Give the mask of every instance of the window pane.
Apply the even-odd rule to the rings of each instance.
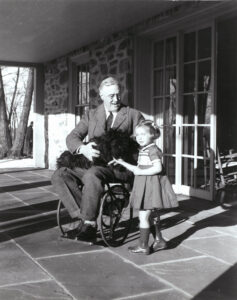
[[[158,118],[158,120],[160,122],[156,123],[160,125],[162,124],[163,126],[163,99],[156,99],[155,102],[155,112],[156,122]]]
[[[156,125],[161,126],[160,131],[161,135],[158,141],[159,146],[163,149],[163,126],[164,120],[163,116],[164,112],[163,105],[163,100],[162,98],[160,99],[155,99],[154,107],[155,113],[155,124],[158,124]]]
[[[164,126],[165,124],[164,131],[164,153],[173,154],[175,153],[176,137],[176,128],[172,125],[176,123],[176,107],[175,98],[173,97],[167,97],[165,100],[164,120]]]
[[[198,91],[208,91],[210,87],[211,75],[211,61],[207,60],[209,61],[201,62],[198,65]]]
[[[77,104],[81,104],[82,100],[80,99],[82,99],[81,88],[81,82],[82,84],[81,77],[81,73],[82,72],[78,71],[77,76]]]
[[[85,112],[89,111],[89,106],[76,106],[75,109],[76,123],[78,123],[83,115],[85,114]]]
[[[182,185],[194,186],[194,160],[189,158],[183,158],[182,161],[182,171],[183,169],[182,176]]]
[[[77,101],[76,105],[81,106],[76,108],[76,119],[78,119],[78,116],[82,117],[82,116],[88,108],[89,106],[89,65],[87,64],[77,65],[77,69],[76,88],[76,93],[77,93],[76,97]]]
[[[183,127],[183,149],[182,153],[185,154],[194,155],[194,127]]]
[[[165,126],[164,129],[164,153],[169,154],[175,154],[175,144],[176,140],[175,135],[175,127],[173,126]]]
[[[166,65],[169,65],[176,64],[176,39],[175,37],[173,38],[167,39],[166,44]]]
[[[175,182],[175,157],[164,156],[164,158],[163,162],[166,172],[166,174],[169,178],[172,184],[176,183]]]
[[[190,96],[184,96],[183,101],[183,123],[188,124],[192,124],[194,123],[195,107],[194,96],[192,95]]]
[[[185,93],[192,92],[195,90],[195,65],[193,62],[192,64],[188,64],[184,66],[184,91]]]
[[[163,41],[155,43],[154,48],[154,66],[155,68],[160,67],[163,65],[163,56],[164,46],[164,42]]]
[[[164,124],[167,125],[172,125],[176,123],[176,104],[175,100],[177,100],[173,97],[168,97],[165,99],[165,103],[164,120]]]
[[[172,95],[174,95],[176,92],[176,67],[169,67],[171,68],[167,68],[165,74],[165,94]]]
[[[204,58],[211,57],[211,28],[205,28],[207,29],[203,29],[198,32],[198,57],[199,59]]]
[[[164,95],[163,94],[163,71],[155,71],[154,74],[154,96]]]
[[[198,156],[209,157],[210,157],[210,127],[198,127]]]
[[[198,101],[197,106],[198,104],[198,123],[201,124],[210,124],[211,110],[211,94],[207,93],[203,94],[198,95]]]
[[[81,87],[82,91],[82,104],[86,104],[87,102],[87,73],[85,72],[81,72],[82,76],[82,83]]]
[[[198,159],[197,164],[197,168],[195,174],[195,176],[196,188],[200,188],[205,190],[209,190],[210,188],[210,160],[207,158],[206,158],[203,160]]]
[[[195,47],[196,43],[195,38],[195,32],[193,32],[184,35],[184,62],[191,61],[195,60]]]

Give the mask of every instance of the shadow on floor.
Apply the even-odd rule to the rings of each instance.
[[[45,181],[43,181],[37,182],[27,183],[15,185],[0,187],[0,193],[9,192],[24,190],[34,188],[46,186],[51,185],[51,181],[49,180]]]
[[[208,300],[212,299],[225,300],[231,300],[236,299],[237,291],[236,279],[237,277],[237,264],[236,264],[230,268],[223,274],[214,281],[192,299],[195,300]]]
[[[0,210],[0,218],[1,222],[5,222],[9,221],[16,220],[15,224],[17,224],[17,222],[22,222],[17,220],[19,219],[23,219],[26,217],[37,215],[47,212],[53,211],[57,210],[58,200],[51,200],[53,201],[49,201],[41,203],[28,205],[26,206],[16,207],[9,209],[4,210]],[[4,227],[4,223],[1,227],[2,228]]]
[[[22,172],[31,171],[48,170],[44,168],[43,168],[27,167],[23,168],[1,168],[0,170],[0,174],[11,173],[17,173]]]
[[[29,219],[20,221],[15,224],[10,224],[12,225],[7,227],[12,229],[8,229],[1,231],[0,238],[0,242],[4,242],[12,239],[30,234],[46,230],[54,227],[57,225],[55,212],[50,215],[46,215],[34,216],[34,218]]]
[[[217,227],[227,227],[237,225],[237,207],[231,207],[222,212],[208,217],[198,221],[194,223],[192,227],[189,228],[184,232],[180,235],[168,241],[168,245],[169,249],[174,248],[181,244],[185,240],[191,236],[198,231],[206,228]],[[182,211],[181,211],[179,215],[165,219],[165,222],[162,223],[162,228],[168,228],[174,226],[180,222],[185,219],[188,220],[192,216],[194,216],[202,211],[217,207],[217,203],[206,204],[206,209],[197,208],[191,204],[194,200],[194,199],[186,200],[191,202],[184,205],[184,206],[188,205],[188,207]],[[182,208],[182,203],[181,206]],[[188,213],[188,218],[187,216]]]

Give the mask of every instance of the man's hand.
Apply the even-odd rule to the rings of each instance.
[[[92,147],[97,145],[96,144],[95,142],[91,142],[85,145],[82,145],[80,148],[80,153],[84,155],[85,157],[91,161],[93,160],[93,157],[99,157],[100,155],[100,151],[95,149],[95,148]]]

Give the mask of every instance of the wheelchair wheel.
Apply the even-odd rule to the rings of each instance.
[[[59,228],[62,235],[62,237],[71,238],[74,236],[75,230],[79,225],[81,221],[80,220],[71,218],[71,217],[64,206],[61,200],[60,199],[58,204],[57,211],[57,223]]]
[[[127,237],[129,232],[130,228],[132,222],[133,212],[129,205],[129,194],[127,190],[121,185],[114,185],[107,190],[104,194],[101,201],[100,210],[98,221],[98,224],[101,235],[106,245],[113,247],[116,247],[122,244]]]

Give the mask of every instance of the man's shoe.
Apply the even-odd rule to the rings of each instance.
[[[74,222],[67,224],[64,225],[64,230],[65,228],[63,236],[64,238],[75,239],[83,224],[84,224],[83,220],[79,219]]]
[[[78,240],[87,241],[91,241],[96,239],[96,235],[97,229],[95,226],[92,226],[89,224],[82,223],[84,224],[78,229],[77,238]]]
[[[140,247],[142,246],[136,245],[138,246],[134,246],[128,247],[129,252],[136,254],[143,254],[148,255],[150,254],[150,250],[149,246],[145,248]]]

